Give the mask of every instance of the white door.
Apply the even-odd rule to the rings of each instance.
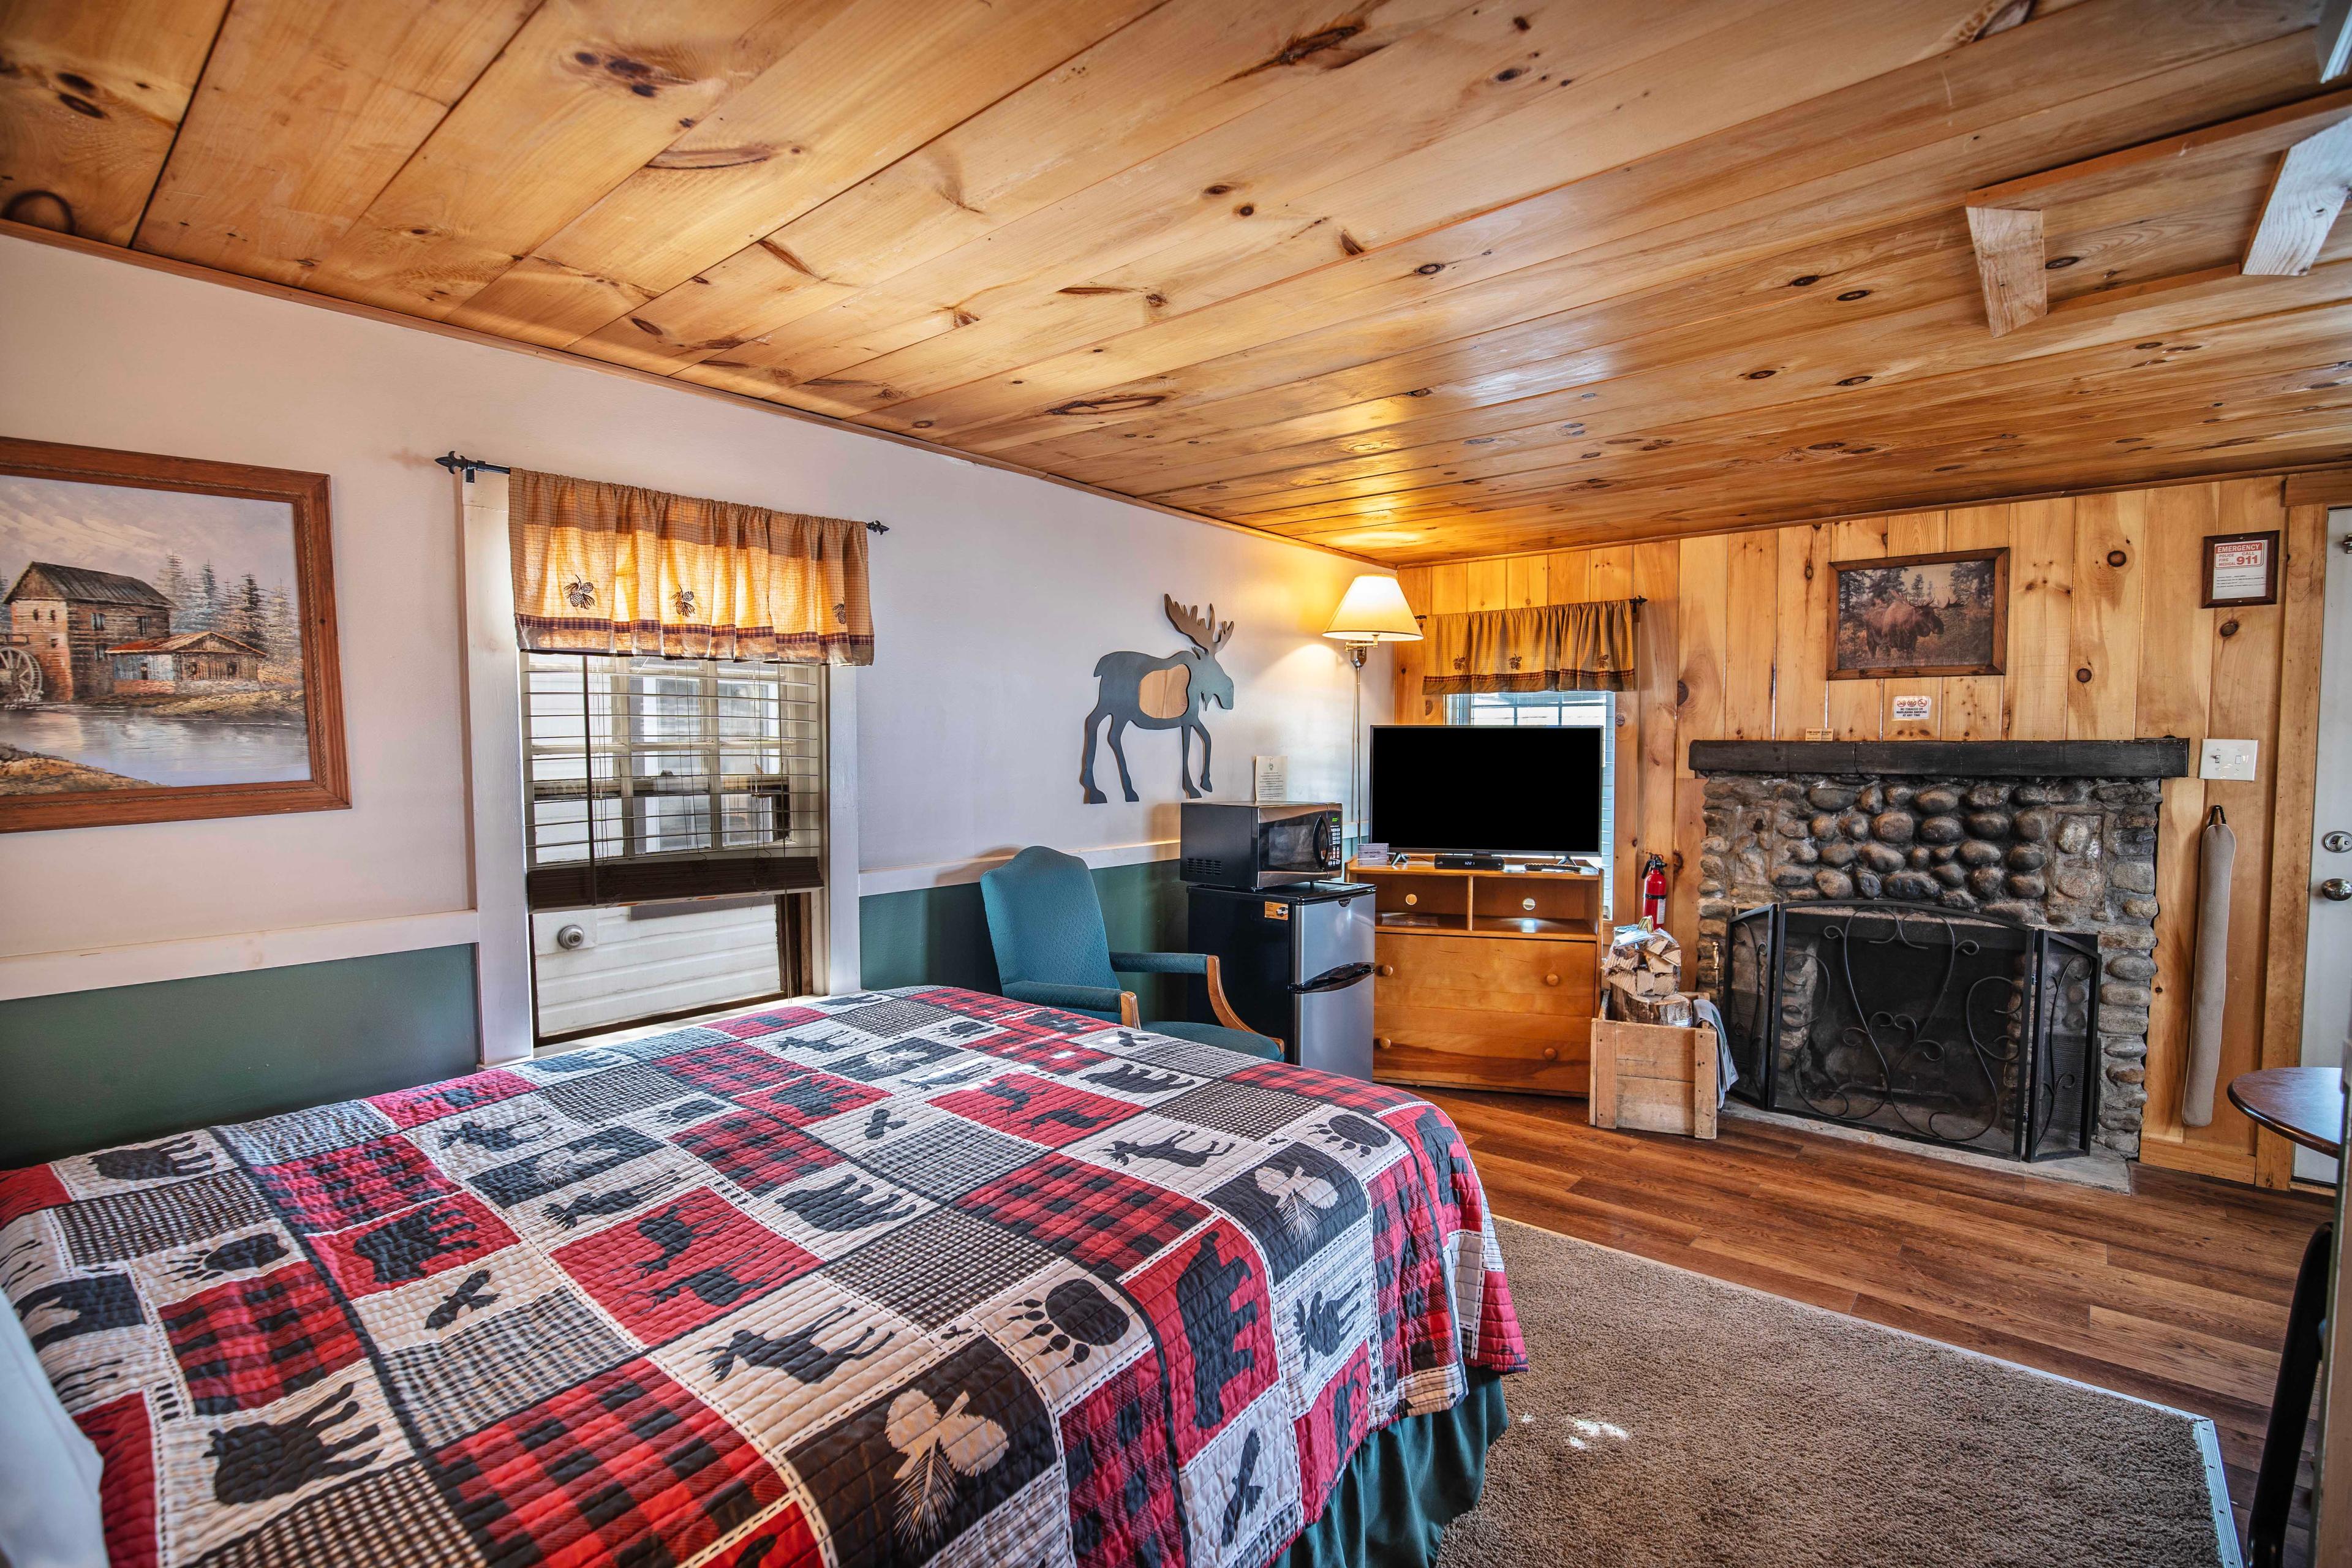
[[[2346,555],[2347,542],[2352,540],[2352,508],[2331,510],[2326,524],[2326,585],[2310,915],[2301,1062],[2306,1066],[2343,1066],[2347,1032],[2352,1032],[2352,898],[2331,898],[2331,891],[2352,895],[2352,767],[2346,764],[2352,757],[2352,559]],[[2296,1176],[2326,1183],[2336,1180],[2336,1162],[2298,1147],[2294,1168]]]

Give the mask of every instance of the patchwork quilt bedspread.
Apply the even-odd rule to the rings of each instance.
[[[1525,1356],[1479,1179],[1449,1119],[1414,1096],[987,995],[926,989],[843,996],[0,1174],[0,1282],[67,1407],[100,1448],[112,1564],[687,1564],[771,1568],[878,1563],[1256,1565],[1317,1517],[1344,1463],[1372,1429],[1461,1398],[1467,1367],[1517,1371]]]

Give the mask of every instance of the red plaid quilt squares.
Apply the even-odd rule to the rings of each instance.
[[[1378,1341],[1390,1384],[1445,1363],[1452,1341],[1444,1257],[1444,1236],[1433,1223],[1423,1194],[1426,1184],[1414,1160],[1402,1160],[1367,1184],[1381,1316]]]
[[[159,1316],[198,1414],[217,1415],[268,1405],[362,1359],[364,1350],[345,1312],[314,1268],[299,1262],[259,1278],[224,1284],[162,1310]]]
[[[1255,1062],[1224,1075],[1228,1081],[1250,1084],[1293,1092],[1321,1103],[1375,1112],[1422,1102],[1412,1093],[1277,1062]]]
[[[493,1210],[468,1194],[459,1193],[406,1212],[383,1222],[365,1224],[318,1238],[314,1244],[321,1261],[348,1295],[358,1297],[397,1287],[476,1260],[513,1243],[516,1236]]]
[[[1128,1289],[1151,1320],[1167,1363],[1171,1431],[1179,1464],[1188,1463],[1238,1414],[1274,1383],[1279,1372],[1267,1283],[1250,1241],[1232,1222],[1220,1217],[1128,1281]]]
[[[1469,1152],[1442,1111],[1415,1098],[1031,1005],[943,990],[862,994],[72,1159],[0,1178],[0,1219],[27,1258],[14,1303],[108,1464],[101,1486],[116,1568],[295,1563],[782,1568],[884,1562],[1257,1568],[1297,1534],[1373,1426],[1460,1397],[1465,1363],[1516,1371],[1525,1355]]]
[[[1205,1207],[1180,1194],[1061,1154],[1050,1154],[1005,1174],[956,1200],[958,1207],[1017,1230],[1096,1270],[1116,1276],[1150,1258],[1208,1215]]]
[[[824,1559],[805,1513],[797,1501],[789,1501],[772,1517],[760,1522],[736,1542],[704,1564],[704,1568],[824,1568]]]
[[[730,1098],[792,1079],[804,1069],[759,1047],[740,1044],[707,1046],[690,1053],[666,1059],[661,1070],[688,1085]]]
[[[1502,1371],[1523,1371],[1527,1364],[1524,1342],[1506,1278],[1497,1268],[1482,1269],[1480,1292],[1481,1305],[1473,1355],[1475,1365]]]
[[[369,1097],[367,1100],[396,1126],[404,1129],[421,1125],[461,1111],[474,1110],[532,1091],[537,1086],[513,1073],[494,1069],[446,1082]]]
[[[457,1190],[421,1151],[403,1138],[385,1138],[257,1168],[253,1173],[291,1223],[307,1232],[338,1230]]]
[[[698,1188],[673,1201],[554,1252],[554,1260],[643,1342],[655,1346],[699,1327],[819,1267],[817,1258],[740,1212],[709,1188]]]
[[[1072,1042],[1069,1030],[1024,1019],[997,1020],[998,1034],[972,1042],[972,1047],[1001,1058],[1056,1073],[1074,1073],[1113,1058],[1108,1053]],[[1090,1029],[1103,1026],[1098,1021],[1086,1020]]]
[[[109,1568],[153,1568],[159,1557],[158,1530],[159,1500],[155,1485],[155,1457],[150,1413],[144,1394],[132,1394],[77,1414],[74,1420],[99,1452],[102,1466],[99,1489]]]
[[[683,1563],[782,1497],[785,1487],[778,1473],[719,1413],[641,1358],[600,1374],[438,1451],[434,1462],[456,1497],[457,1514],[491,1561],[502,1563]]]
[[[771,1115],[749,1110],[701,1124],[674,1139],[677,1145],[696,1155],[752,1195],[762,1195],[794,1180],[842,1163],[842,1155]]]
[[[940,1096],[932,1103],[977,1122],[1053,1148],[1087,1137],[1138,1112],[1139,1107],[1031,1075],[1015,1073],[965,1089]]]
[[[71,1202],[71,1194],[50,1167],[44,1165],[0,1173],[0,1228],[13,1223],[25,1215]]]
[[[1149,1352],[1062,1416],[1061,1426],[1069,1490],[1074,1556],[1080,1568],[1124,1568],[1136,1563],[1178,1564],[1184,1561],[1182,1528],[1176,1511],[1176,1474],[1170,1462],[1169,1419],[1161,1362]]]
[[[1301,1463],[1305,1515],[1310,1519],[1319,1515],[1342,1465],[1369,1431],[1371,1406],[1370,1374],[1368,1348],[1360,1346],[1331,1379],[1307,1413],[1294,1421]]]
[[[792,1127],[803,1127],[814,1121],[846,1112],[888,1098],[888,1091],[815,1069],[797,1069],[790,1078],[765,1089],[735,1097],[747,1108],[759,1110]]]
[[[785,1007],[767,1010],[738,1017],[715,1022],[709,1026],[717,1031],[741,1039],[759,1038],[805,1024],[821,1020],[827,1016],[814,1009],[801,1007]],[[698,1047],[692,1054],[698,1056],[701,1050]]]
[[[1438,1231],[1479,1230],[1484,1224],[1483,1190],[1465,1146],[1452,1121],[1433,1107],[1423,1104],[1390,1112],[1380,1120],[1404,1133],[1408,1147],[1418,1160]]]

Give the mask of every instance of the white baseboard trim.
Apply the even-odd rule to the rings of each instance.
[[[966,859],[865,869],[859,874],[858,888],[861,897],[965,884],[977,881],[982,874],[1010,861],[1019,850],[1009,848]],[[1149,863],[1177,858],[1180,842],[1171,840],[1070,850],[1093,868]]]
[[[0,957],[0,1001],[100,989],[477,942],[480,928],[478,911],[467,910],[334,924],[271,930],[166,942]]]

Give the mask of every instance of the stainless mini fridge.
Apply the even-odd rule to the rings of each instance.
[[[1370,1081],[1373,1053],[1374,889],[1363,884],[1317,882],[1248,891],[1188,885],[1188,937],[1192,951],[1220,956],[1226,998],[1251,1028],[1283,1041],[1287,1060],[1301,1066]],[[1195,978],[1191,984],[1191,1016],[1211,1018],[1204,984]]]

